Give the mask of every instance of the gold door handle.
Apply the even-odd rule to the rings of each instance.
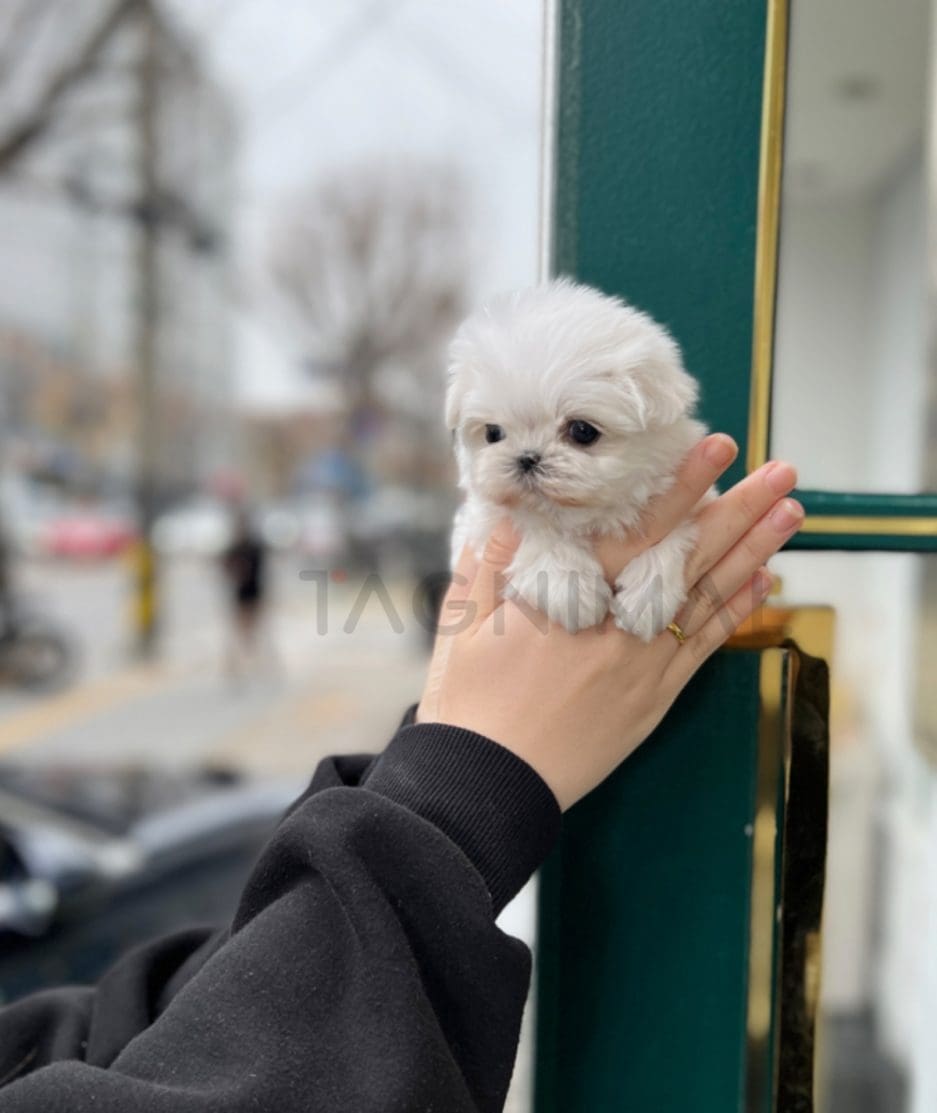
[[[774,606],[764,608],[729,645],[763,650],[760,678],[759,774],[753,834],[751,920],[749,966],[747,1113],[812,1113],[814,1108],[815,1033],[820,981],[820,932],[825,869],[828,798],[829,690],[828,662],[832,652],[833,610],[826,607],[797,608]]]

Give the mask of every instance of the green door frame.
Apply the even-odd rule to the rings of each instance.
[[[536,1113],[759,1113],[774,1109],[771,1046],[763,1027],[777,1015],[773,915],[777,894],[770,893],[768,920],[759,912],[754,847],[759,807],[783,779],[778,747],[765,750],[772,720],[765,693],[782,686],[783,654],[750,650],[721,653],[704,668],[655,735],[614,777],[566,816],[562,841],[541,875],[538,943]],[[705,5],[665,0],[556,0],[552,80],[555,84],[550,268],[631,300],[669,326],[702,386],[702,414],[710,426],[731,433],[743,450],[725,482],[732,483],[767,456],[783,116],[787,0],[723,0]],[[809,522],[793,548],[937,550],[937,497],[855,496],[803,491]],[[767,945],[771,1000],[766,1010],[759,1000],[757,949]]]

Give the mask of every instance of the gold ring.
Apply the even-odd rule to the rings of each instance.
[[[686,634],[676,621],[672,621],[666,626],[667,630],[671,632],[681,646],[686,642],[687,638]]]

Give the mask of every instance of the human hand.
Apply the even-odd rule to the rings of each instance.
[[[564,810],[604,780],[652,731],[697,669],[765,599],[772,581],[763,565],[801,525],[804,510],[787,496],[797,480],[791,465],[773,461],[746,478],[698,514],[699,540],[687,563],[688,599],[677,620],[687,637],[683,644],[668,630],[648,644],[615,628],[612,620],[575,634],[516,603],[502,598],[504,575],[519,541],[506,521],[497,526],[480,561],[463,552],[441,612],[440,631],[416,720],[441,722],[473,730],[512,750],[540,774]],[[734,457],[736,449],[730,439],[718,433],[705,439],[689,454],[673,488],[651,505],[640,533],[620,541],[601,539],[596,552],[608,577],[683,521]]]

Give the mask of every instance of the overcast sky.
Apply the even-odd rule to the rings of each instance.
[[[171,0],[178,17],[204,45],[209,66],[234,99],[240,124],[237,220],[241,259],[248,280],[260,265],[268,225],[277,208],[324,170],[372,155],[386,157],[398,152],[447,156],[462,165],[474,192],[476,296],[535,280],[537,261],[542,31],[540,0],[314,0]],[[243,323],[239,335],[241,389],[254,401],[286,401],[302,390],[289,344],[263,314]]]
[[[540,0],[229,0],[161,0],[199,46],[200,55],[233,107],[238,133],[233,213],[236,283],[247,295],[235,329],[236,386],[242,401],[259,406],[289,406],[311,390],[301,375],[295,341],[259,299],[269,224],[286,203],[319,175],[368,158],[392,158],[396,153],[450,159],[461,166],[472,190],[475,299],[537,278],[542,30]],[[92,332],[114,361],[127,351],[136,301],[132,273],[132,241],[123,222],[92,217],[29,185],[6,185],[0,199],[0,322],[33,328],[50,341],[72,342],[77,332]],[[87,159],[97,175],[127,162],[126,142],[110,154],[99,136],[84,148],[82,134],[64,132],[67,155],[60,136],[39,148],[33,158],[63,158],[66,168]]]

